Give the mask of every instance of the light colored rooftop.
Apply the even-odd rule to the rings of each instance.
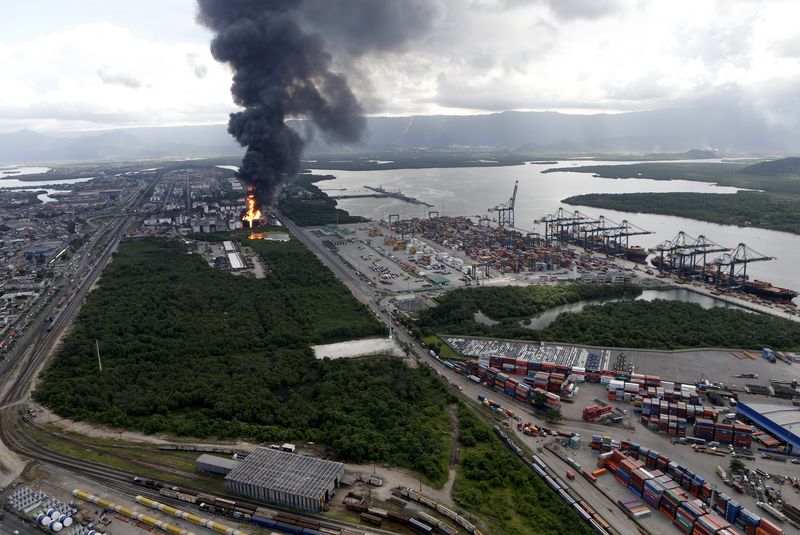
[[[775,423],[788,429],[795,434],[800,435],[800,407],[789,405],[772,404],[762,403],[753,403],[747,402],[746,405],[753,410],[761,414]]]
[[[317,499],[329,490],[334,480],[341,477],[344,472],[345,464],[262,447],[258,447],[245,458],[239,465],[226,476],[226,480],[253,485],[285,493]]]
[[[227,469],[232,470],[238,466],[241,461],[229,458],[221,457],[207,454],[203,454],[196,458],[196,463],[203,463],[207,465],[222,467]]]

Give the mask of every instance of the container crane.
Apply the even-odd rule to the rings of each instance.
[[[572,220],[564,221],[560,222],[559,227],[559,239],[562,239],[567,242],[574,242],[578,243],[580,234],[584,229],[591,228],[598,224],[598,220],[591,217],[576,210],[572,215]],[[565,230],[568,235],[565,236]]]
[[[497,212],[497,224],[501,227],[509,226],[513,228],[515,224],[514,217],[515,202],[518,189],[518,179],[515,183],[512,195],[506,203],[500,204],[488,210],[491,211]]]
[[[714,262],[717,266],[715,282],[718,287],[724,283],[727,288],[742,287],[746,285],[747,277],[747,266],[749,263],[762,261],[773,260],[775,257],[769,257],[758,252],[749,247],[745,243],[740,243],[734,251],[723,255]],[[740,278],[741,284],[736,283],[736,278]]]
[[[691,270],[694,274],[697,269],[697,259],[702,256],[701,271],[700,276],[704,282],[706,279],[706,269],[708,265],[707,258],[707,254],[729,252],[730,248],[718,244],[708,239],[703,235],[699,235],[697,239],[692,245],[692,249],[689,253]]]
[[[608,252],[608,242],[605,238],[608,233],[615,230],[624,230],[626,227],[607,218],[601,214],[598,219],[590,224],[580,228],[583,233],[583,247],[588,250],[592,250],[596,248],[605,247],[606,255]]]
[[[548,241],[555,239],[560,242],[562,232],[564,227],[572,226],[587,222],[579,212],[571,212],[561,207],[552,214],[549,214],[534,222],[537,223],[545,223],[545,240]]]
[[[651,234],[654,232],[645,230],[631,223],[627,220],[623,220],[620,224],[620,228],[610,228],[605,233],[605,246],[606,254],[608,254],[609,246],[612,241],[617,244],[617,248],[624,256],[629,248],[629,237],[634,236]]]
[[[676,269],[676,258],[683,258],[682,251],[687,251],[696,240],[683,231],[679,231],[675,238],[658,244],[655,248],[659,253],[659,263],[658,267],[659,271],[671,273],[673,269]]]
[[[697,265],[698,259],[702,260],[700,268],[700,276],[704,281],[706,277],[707,259],[708,254],[722,252],[731,252],[730,248],[718,244],[702,235],[694,239],[681,230],[673,240],[665,242],[656,247],[660,254],[660,270],[670,272],[676,269],[680,277],[691,277],[697,273]],[[668,259],[664,254],[668,253]]]

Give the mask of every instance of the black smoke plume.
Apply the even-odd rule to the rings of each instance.
[[[365,126],[362,109],[344,75],[332,70],[333,54],[340,54],[344,60],[373,51],[382,51],[400,46],[410,37],[426,28],[432,14],[428,0],[198,0],[198,21],[214,32],[211,51],[216,60],[229,64],[233,71],[232,95],[235,103],[245,109],[230,116],[228,130],[246,150],[238,176],[248,185],[254,185],[260,202],[269,202],[282,178],[294,176],[299,170],[303,141],[301,137],[285,123],[287,117],[310,119],[328,141],[353,142],[358,140]]]

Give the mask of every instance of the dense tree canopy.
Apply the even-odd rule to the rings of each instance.
[[[325,176],[302,174],[294,181],[293,185],[301,187],[306,192],[306,196],[296,196],[292,193],[284,193],[279,204],[280,211],[301,226],[314,226],[330,224],[342,224],[368,221],[361,216],[352,216],[345,210],[337,208],[337,201],[331,198],[313,183],[335,178],[329,175]]]
[[[638,290],[622,286],[567,285],[563,286],[487,287],[454,291],[438,299],[438,305],[421,313],[417,322],[411,326],[422,334],[459,334],[516,339],[558,341],[592,345],[643,348],[672,349],[692,347],[725,347],[755,349],[771,347],[777,350],[797,350],[800,346],[800,323],[772,316],[725,308],[704,309],[699,304],[667,300],[623,300],[585,306],[580,312],[563,312],[546,329],[532,330],[519,325],[520,319],[533,315],[548,307],[584,299],[635,295]],[[476,321],[474,315],[478,310],[499,323],[489,325]]]
[[[501,442],[487,425],[482,422],[466,408],[462,408],[459,413],[460,466],[453,493],[456,502],[485,519],[494,533],[509,535],[566,533],[573,534],[590,534],[592,530],[533,472]]]
[[[299,242],[247,241],[247,245],[260,253],[270,272],[264,280],[238,277],[209,267],[199,255],[189,255],[177,241],[148,240],[123,243],[79,314],[77,322],[35,392],[35,398],[63,416],[102,424],[199,437],[241,437],[258,441],[309,440],[324,443],[340,459],[354,461],[386,461],[417,469],[437,483],[446,479],[451,424],[444,408],[453,396],[430,371],[409,368],[396,359],[317,361],[309,345],[385,333],[383,325]],[[98,372],[95,340],[99,341],[104,371]]]
[[[523,321],[547,309],[557,306],[584,300],[636,297],[641,293],[641,289],[635,286],[619,285],[567,284],[569,285],[537,285],[522,287],[513,286],[497,287],[482,287],[458,289],[438,298],[436,307],[421,312],[418,321],[414,323],[426,334],[436,334],[441,333],[490,336],[528,339],[539,334],[519,324]],[[475,316],[479,311],[499,324],[489,325],[476,321]]]

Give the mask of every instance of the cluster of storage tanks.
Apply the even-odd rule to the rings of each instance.
[[[49,529],[54,532],[60,532],[65,527],[70,527],[73,523],[72,518],[55,509],[51,508],[40,512],[36,517],[37,523],[44,527]],[[102,534],[92,531],[89,535],[102,535]]]

